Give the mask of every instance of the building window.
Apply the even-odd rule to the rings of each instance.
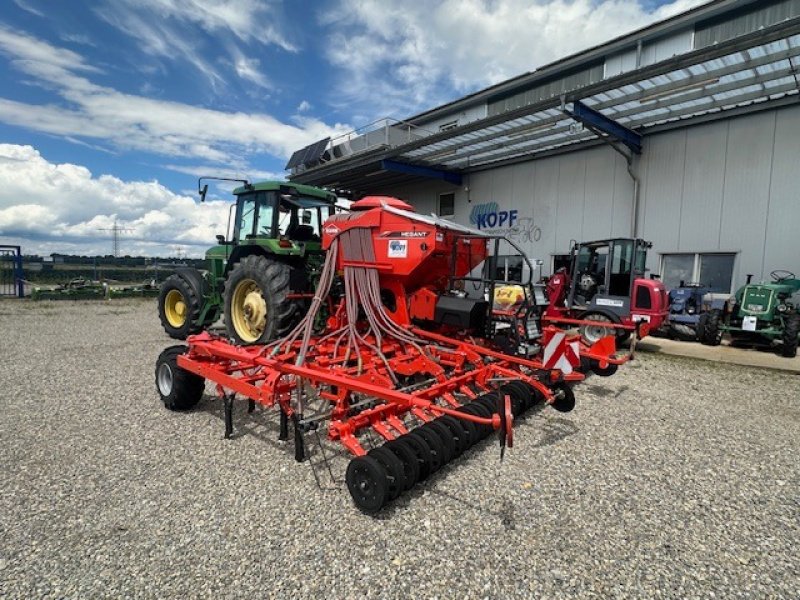
[[[441,217],[454,217],[455,193],[439,194],[438,215]]]
[[[516,283],[522,283],[523,271],[524,266],[522,257],[517,255],[498,255],[494,263],[495,272],[493,278],[497,281]]]
[[[570,267],[571,254],[553,254],[552,257],[552,274],[556,273],[560,268],[566,268],[568,271]]]
[[[439,131],[441,132],[450,130],[455,129],[458,125],[458,120],[454,120],[440,125],[439,127]]]
[[[666,287],[672,289],[680,286],[682,281],[684,284],[697,283],[709,287],[712,293],[731,293],[731,288],[735,258],[735,253],[683,253],[679,254],[662,254],[662,262],[661,275]]]

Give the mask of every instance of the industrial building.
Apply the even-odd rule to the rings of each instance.
[[[684,281],[703,281],[719,293],[732,292],[750,273],[759,280],[778,268],[800,273],[800,0],[718,0],[402,121],[386,120],[338,138],[324,140],[295,152],[287,166],[293,181],[349,191],[356,196],[379,194],[399,196],[423,212],[433,212],[472,227],[505,232],[532,257],[542,259],[545,276],[561,265],[572,241],[619,237],[641,237],[654,243],[646,264],[651,273],[661,275],[669,287]]]

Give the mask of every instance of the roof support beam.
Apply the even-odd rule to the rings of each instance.
[[[575,100],[571,111],[565,108],[564,112],[600,136],[604,135],[614,141],[620,142],[636,154],[641,154],[642,148],[641,135],[616,121],[591,108],[580,101]]]
[[[740,63],[725,66],[681,79],[677,82],[673,81],[607,100],[593,104],[592,108],[599,110],[617,106],[634,101],[640,102],[644,99],[649,105],[655,107],[669,103],[664,97],[671,98],[670,92],[679,87],[683,90],[676,90],[675,95],[681,102],[698,99],[707,96],[709,92],[703,84],[708,84],[711,80],[750,70],[784,60],[792,61],[800,55],[798,48],[789,48]],[[445,149],[460,150],[493,139],[498,134],[490,133],[428,151],[408,153],[408,157],[423,161]],[[562,115],[541,119],[535,123],[531,122],[506,129],[502,134],[515,136],[534,126],[539,130],[537,137],[542,137],[560,133],[564,129],[555,129],[551,131],[543,131],[547,125],[554,125],[563,119]],[[797,72],[790,67],[755,77],[753,81],[762,82],[778,78]],[[715,85],[711,93],[720,93],[737,89],[743,87],[741,81],[732,81],[728,83]],[[614,115],[617,118],[642,111],[639,106]],[[526,141],[527,137],[521,137],[516,141]],[[497,147],[509,145],[506,141]],[[693,91],[699,85],[703,85],[701,89]]]
[[[381,160],[381,168],[386,171],[398,172],[415,176],[442,180],[452,184],[460,186],[462,183],[462,178],[461,174],[441,169],[418,165],[414,165],[391,160]]]

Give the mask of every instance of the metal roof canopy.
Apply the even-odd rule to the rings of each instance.
[[[596,143],[594,131],[576,129],[573,118],[562,111],[562,106],[574,114],[578,101],[616,126],[640,134],[654,127],[679,126],[681,121],[759,104],[767,106],[800,93],[800,18],[795,18],[742,36],[618,75],[567,93],[560,98],[551,98],[392,147],[383,146],[314,167],[290,177],[297,182],[362,189],[411,182],[409,178],[386,177],[380,161],[389,159],[396,164],[416,165],[444,172],[456,173],[488,167],[495,163],[529,159],[538,155]]]

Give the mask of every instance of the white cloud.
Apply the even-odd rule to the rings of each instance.
[[[260,0],[110,0],[106,8],[101,11],[102,15],[119,14],[126,16],[136,13],[152,20],[153,15],[157,15],[157,20],[172,20],[197,26],[209,33],[226,35],[231,34],[243,41],[254,41],[264,44],[276,45],[287,51],[293,52],[297,51],[296,46],[287,40],[283,33],[280,3]]]
[[[39,17],[45,17],[45,13],[40,10],[25,0],[13,0],[18,7],[23,10]]]
[[[351,127],[337,124],[332,127],[314,118],[298,118],[290,125],[264,113],[226,112],[119,92],[111,88],[94,84],[80,73],[96,71],[76,53],[56,47],[31,37],[0,27],[0,51],[10,56],[14,66],[57,92],[66,103],[67,107],[55,104],[33,105],[0,98],[0,121],[46,133],[85,139],[90,138],[116,147],[231,164],[246,164],[245,156],[259,152],[286,158],[295,150],[316,140],[346,132]]]
[[[186,245],[189,255],[198,256],[212,243],[216,234],[224,232],[227,221],[229,201],[209,200],[201,204],[191,197],[172,192],[156,181],[124,181],[109,175],[95,176],[83,166],[72,164],[55,164],[48,161],[33,147],[0,143],[0,236],[18,241],[26,253],[67,252],[85,254],[110,253],[109,233],[99,230],[111,228],[116,220],[120,226],[131,230],[121,236],[122,252],[126,254],[170,255],[175,244]]]
[[[602,43],[647,24],[687,10],[709,0],[675,0],[654,10],[647,10],[640,0],[470,0],[421,1],[410,3],[388,3],[381,0],[341,0],[336,6],[321,15],[321,24],[329,29],[328,58],[331,63],[347,72],[339,91],[343,107],[364,97],[376,105],[372,116],[390,115],[404,118],[416,110],[435,106],[458,95],[505,80],[581,50]]]
[[[309,111],[312,107],[312,106],[307,100],[303,100],[298,106],[296,110],[298,113],[305,112]]]

